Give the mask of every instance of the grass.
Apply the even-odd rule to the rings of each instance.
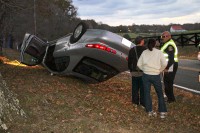
[[[178,47],[179,55],[178,53],[179,57],[179,58],[184,59],[195,59],[196,61],[198,53],[199,49],[197,47],[193,46],[187,46],[183,47],[179,46]]]
[[[165,120],[161,120],[159,117],[155,118],[148,118],[144,110],[140,107],[135,108],[131,102],[131,80],[129,75],[125,73],[120,74],[113,78],[105,82],[97,84],[88,84],[76,78],[68,76],[57,76],[59,75],[50,76],[50,73],[45,69],[39,66],[35,67],[26,67],[18,65],[10,65],[5,62],[13,62],[14,58],[18,59],[17,53],[12,55],[12,57],[8,54],[0,59],[3,63],[0,64],[1,69],[0,71],[10,90],[17,94],[21,106],[27,114],[27,119],[16,116],[13,121],[7,121],[7,125],[9,126],[9,132],[13,132],[17,133],[26,132],[33,133],[37,132],[44,133],[102,133],[132,133],[136,132],[143,133],[160,132],[158,133],[174,132],[189,133],[187,132],[198,133],[200,130],[200,102],[199,104],[200,96],[175,88],[175,93],[177,102],[172,104],[167,104],[168,111],[168,115]],[[157,97],[153,88],[152,87],[153,106],[154,110],[157,110]]]

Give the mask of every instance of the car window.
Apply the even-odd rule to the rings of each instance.
[[[24,53],[23,56],[23,63],[27,65],[32,66],[39,64],[40,61],[36,58],[30,55],[31,54]]]
[[[65,56],[63,57],[55,58],[56,71],[61,72],[67,69],[68,66],[70,62],[70,56]]]
[[[109,78],[114,76],[119,73],[115,68],[104,63],[97,60],[92,59],[87,57],[86,57],[82,59],[78,64],[73,71],[75,71],[76,72],[84,75],[99,81],[103,81]]]
[[[21,62],[27,65],[28,65],[32,66],[37,65],[41,63],[45,54],[46,48],[48,45],[47,43],[37,37],[33,35],[31,35],[27,33],[24,38],[21,48],[21,54],[20,58]]]

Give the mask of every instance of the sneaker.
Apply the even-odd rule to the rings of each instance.
[[[144,104],[140,104],[140,106],[144,109],[145,109],[145,105]]]
[[[145,106],[141,105],[140,107],[143,109],[145,109]]]
[[[139,106],[137,104],[133,104],[133,107],[137,108]]]
[[[153,116],[154,117],[158,116],[157,115],[157,113],[152,111],[150,112],[148,112],[148,116],[151,117]]]
[[[162,119],[166,118],[167,113],[165,112],[160,112],[160,118]]]

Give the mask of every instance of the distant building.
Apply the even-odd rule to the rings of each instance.
[[[170,32],[185,32],[187,30],[183,29],[180,25],[172,25],[170,29]]]

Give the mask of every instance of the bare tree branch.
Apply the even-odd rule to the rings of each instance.
[[[17,9],[22,9],[20,10],[24,9],[20,6],[19,7],[17,3],[14,3],[17,1],[10,1],[4,0],[0,0],[1,5],[4,7],[12,8]]]

